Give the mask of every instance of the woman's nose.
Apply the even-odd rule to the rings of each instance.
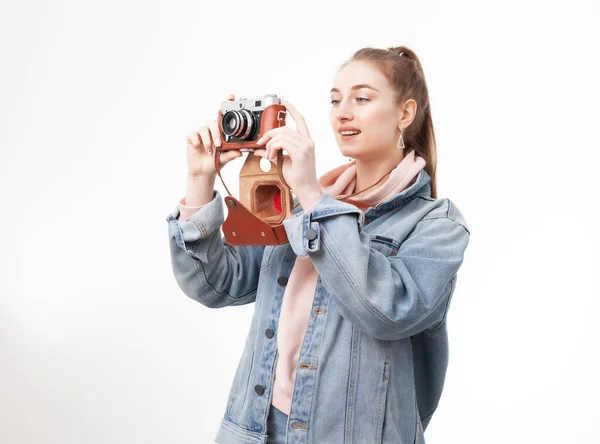
[[[352,119],[352,115],[351,111],[345,101],[341,101],[335,110],[336,112],[336,119],[339,121],[346,120],[350,120]]]

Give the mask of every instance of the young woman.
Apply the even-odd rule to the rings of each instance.
[[[217,443],[366,443],[424,443],[423,434],[440,399],[448,361],[446,315],[470,234],[464,217],[451,200],[436,198],[436,148],[427,87],[421,64],[414,52],[404,46],[386,49],[363,48],[339,69],[331,91],[331,123],[341,154],[353,159],[316,179],[314,144],[303,116],[288,102],[283,102],[298,128],[275,128],[263,136],[256,154],[275,162],[278,150],[287,150],[282,170],[300,205],[284,223],[290,244],[276,246],[236,247],[224,243],[219,229],[224,220],[222,199],[215,187],[214,153],[220,142],[216,120],[188,135],[187,149],[189,175],[187,195],[168,217],[171,258],[176,281],[186,295],[211,308],[256,303],[251,326],[216,438]],[[222,166],[241,154],[237,150],[221,153]]]

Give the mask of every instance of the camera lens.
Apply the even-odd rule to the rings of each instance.
[[[246,139],[252,131],[255,123],[254,117],[252,113],[244,109],[240,110],[230,110],[222,117],[222,125],[223,131],[226,135],[237,138]]]

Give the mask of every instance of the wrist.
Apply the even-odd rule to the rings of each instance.
[[[200,175],[195,176],[193,175],[188,175],[185,205],[192,207],[195,207],[205,205],[213,199],[213,193],[215,182],[215,177]]]
[[[200,181],[213,180],[216,178],[216,173],[204,174],[196,174],[190,173],[188,172],[187,176],[188,180]]]
[[[311,207],[320,199],[323,194],[319,185],[315,183],[315,184],[295,190],[295,193],[304,211],[305,211]]]

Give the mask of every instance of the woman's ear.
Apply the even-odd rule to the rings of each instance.
[[[415,118],[417,110],[417,102],[413,99],[407,99],[402,106],[400,113],[398,125],[402,127],[406,130]]]

